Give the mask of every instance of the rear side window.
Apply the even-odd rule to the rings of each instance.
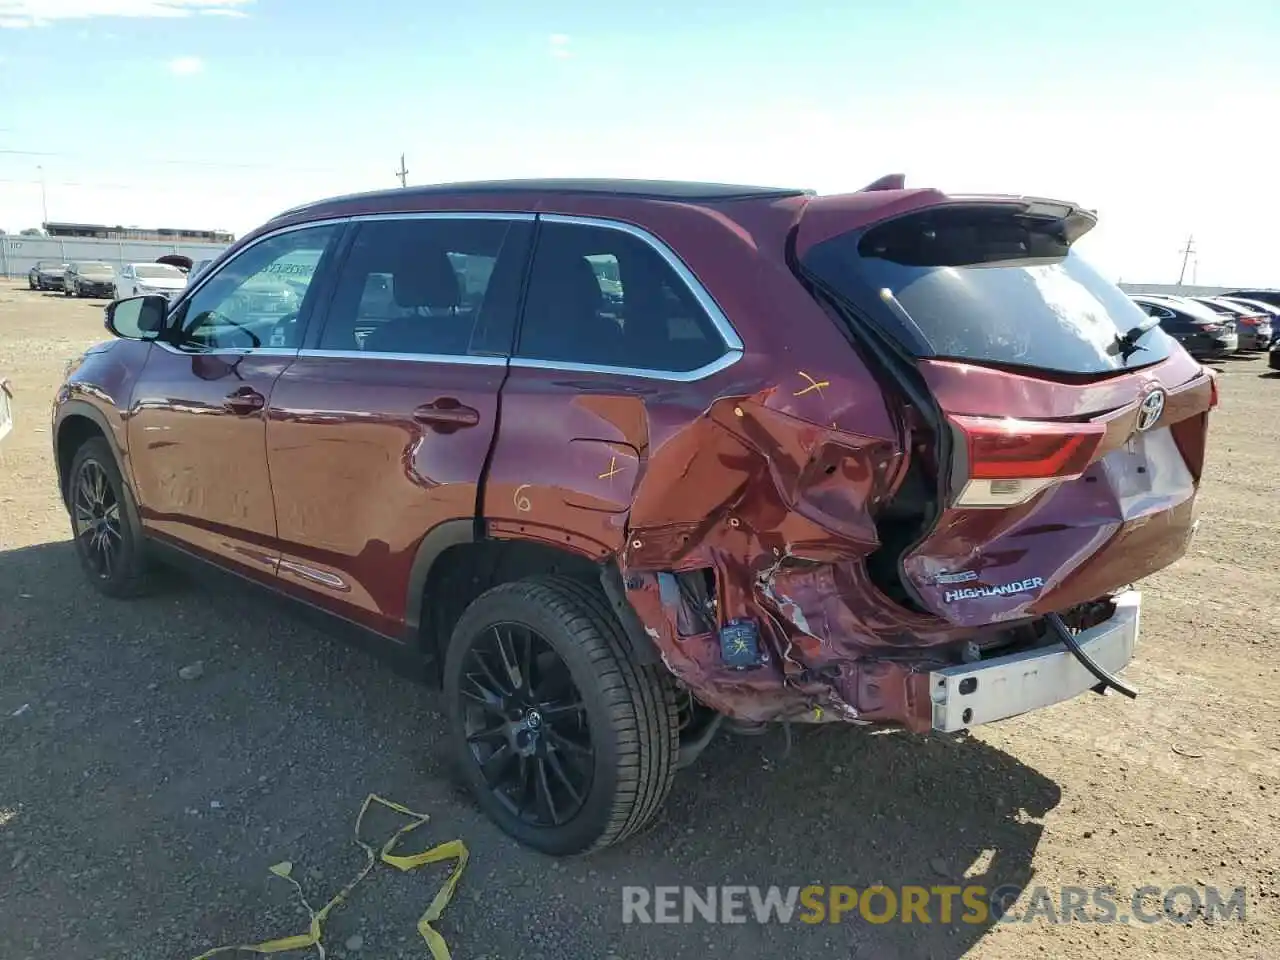
[[[1103,373],[1150,364],[1166,358],[1174,342],[1156,327],[1140,339],[1142,350],[1127,354],[1119,348],[1118,338],[1146,322],[1144,311],[1080,257],[1062,237],[1057,223],[990,208],[949,208],[910,215],[863,231],[852,231],[817,244],[803,255],[802,268],[836,295],[852,303],[916,356],[948,358],[1079,374]],[[882,291],[893,294],[887,302]]]
[[[508,352],[521,272],[528,240],[529,222],[506,219],[423,218],[362,222],[342,269],[318,346],[321,350],[408,355],[458,356]],[[498,267],[500,256],[513,265],[500,273]]]
[[[540,226],[518,344],[518,356],[546,361],[684,373],[694,371],[720,358],[726,351],[725,343],[686,283],[652,244],[629,232],[615,228],[547,221]]]

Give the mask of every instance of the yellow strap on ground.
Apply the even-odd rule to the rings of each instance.
[[[311,919],[307,933],[267,941],[258,944],[217,947],[192,959],[203,960],[223,953],[242,952],[272,954],[314,947],[322,960],[326,955],[322,939],[322,925],[332,910],[345,902],[350,893],[370,873],[378,859],[402,871],[409,871],[425,865],[451,859],[456,862],[449,876],[418,921],[417,928],[434,960],[451,960],[450,952],[443,938],[432,926],[440,917],[452,898],[469,856],[467,848],[461,840],[448,841],[417,854],[396,854],[391,852],[405,836],[428,822],[429,816],[415,812],[398,803],[371,794],[366,797],[355,822],[355,842],[366,852],[367,862],[358,874],[318,911],[312,908],[298,883],[292,876],[293,863],[286,861],[269,867],[271,873],[292,883]],[[400,828],[385,842],[377,853],[361,836],[362,821],[370,806],[376,803],[410,818],[410,822]]]

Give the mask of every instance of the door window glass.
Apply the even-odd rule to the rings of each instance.
[[[724,342],[687,285],[652,244],[629,232],[606,227],[547,222],[540,229],[520,335],[519,356],[533,359],[678,372],[693,371],[719,358],[726,350]]]
[[[341,271],[317,348],[325,350],[386,354],[457,356],[507,352],[529,229],[527,221],[469,218],[421,217],[362,223]]]
[[[298,348],[301,337],[299,318],[323,256],[340,229],[337,225],[324,225],[281,233],[252,246],[231,260],[197,290],[183,308],[184,345],[196,349]]]

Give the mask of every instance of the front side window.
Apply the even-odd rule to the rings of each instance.
[[[527,221],[502,219],[424,217],[370,221],[360,224],[340,274],[318,346],[320,350],[422,356],[461,356],[507,352],[529,229]]]
[[[725,343],[683,279],[651,243],[629,232],[612,227],[552,222],[542,224],[534,256],[518,349],[521,358],[673,372],[691,372],[715,361],[725,353]]]
[[[298,322],[308,293],[312,289],[322,258],[341,229],[332,224],[285,232],[251,246],[210,277],[182,307],[183,345],[192,349],[248,349],[264,347],[298,348],[302,331]]]

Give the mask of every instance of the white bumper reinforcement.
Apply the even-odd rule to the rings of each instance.
[[[1011,717],[1068,700],[1098,685],[1098,679],[1061,643],[1041,648],[931,672],[932,724],[934,730],[952,732]],[[1079,634],[1076,639],[1086,654],[1109,673],[1117,674],[1133,657],[1139,634],[1141,593],[1133,589],[1115,597],[1116,611],[1109,620]]]

